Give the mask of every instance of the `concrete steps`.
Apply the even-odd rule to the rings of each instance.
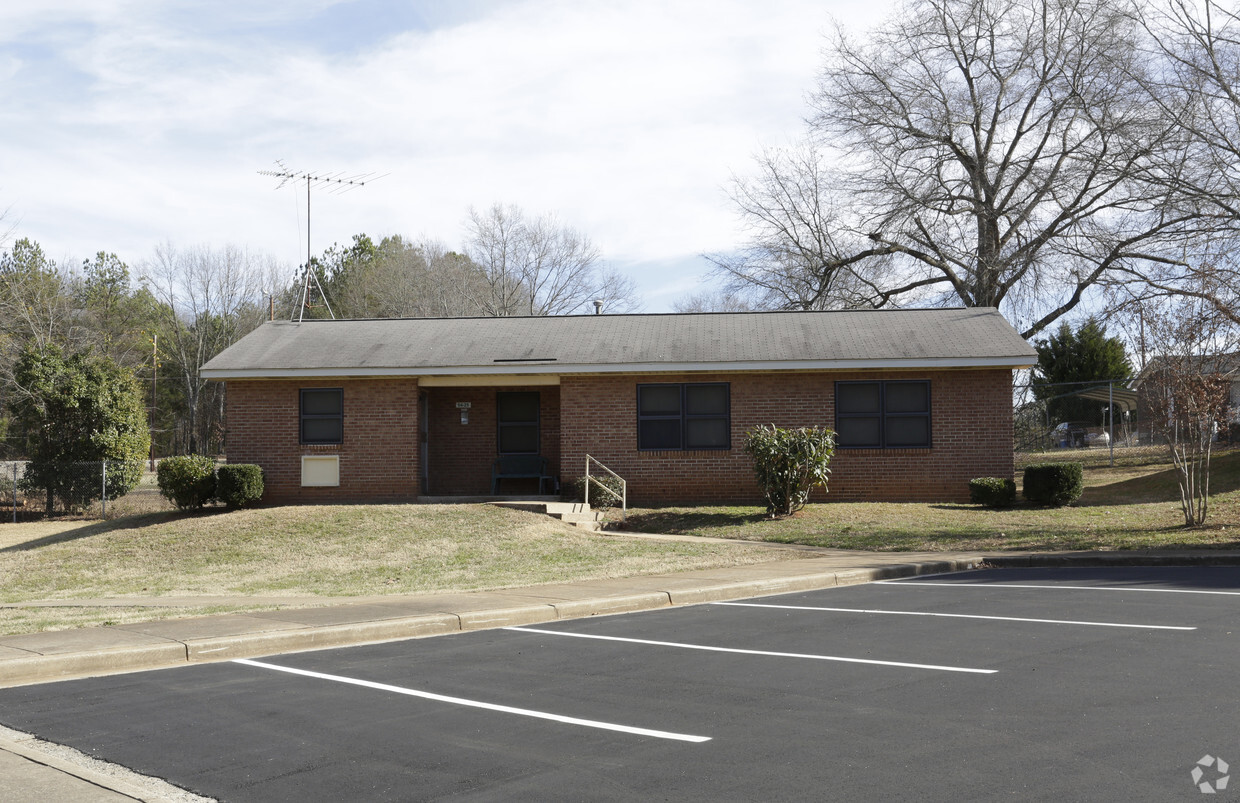
[[[589,506],[582,503],[522,500],[491,502],[500,506],[544,514],[571,524],[591,532],[599,532],[604,516],[603,511],[591,510]]]

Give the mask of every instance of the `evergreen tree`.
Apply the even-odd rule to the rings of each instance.
[[[1074,331],[1069,324],[1063,323],[1055,335],[1034,342],[1039,357],[1035,372],[1035,397],[1047,404],[1048,416],[1052,422],[1075,421],[1102,423],[1106,403],[1082,398],[1074,394],[1089,388],[1091,383],[1100,383],[1109,380],[1126,381],[1132,378],[1133,370],[1122,341],[1115,337],[1107,337],[1104,325],[1096,317],[1090,317]]]
[[[99,499],[104,491],[97,465],[88,467],[81,464],[107,462],[106,494],[110,498],[119,497],[137,485],[150,444],[141,385],[131,373],[102,355],[76,354],[66,357],[57,345],[27,348],[22,354],[15,369],[15,380],[22,392],[13,406],[16,418],[26,433],[29,462],[22,484],[25,489],[46,492],[46,512],[51,515],[56,497],[67,507],[80,509]]]

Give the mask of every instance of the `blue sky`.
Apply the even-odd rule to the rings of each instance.
[[[610,264],[633,275],[651,312],[701,287],[705,252],[727,251],[744,236],[725,192],[731,173],[745,173],[756,150],[795,138],[833,19],[858,32],[881,21],[889,0],[857,7],[842,0],[627,0],[623,3],[554,0],[182,2],[155,0],[18,0],[0,6],[0,203],[17,235],[37,240],[54,258],[79,261],[101,250],[114,251],[134,267],[164,241],[179,246],[234,244],[274,256],[292,269],[305,258],[305,195],[257,174],[280,160],[294,171],[387,175],[351,193],[312,195],[312,251],[361,233],[433,238],[459,248],[468,209],[512,202],[532,214],[550,213],[593,238]]]

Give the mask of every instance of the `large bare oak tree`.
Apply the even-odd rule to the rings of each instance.
[[[876,306],[912,303],[999,307],[1030,337],[1080,305],[1095,286],[1126,271],[1143,275],[1176,261],[1186,244],[1217,223],[1218,209],[1186,201],[1175,177],[1190,155],[1182,145],[1181,121],[1150,99],[1149,51],[1137,7],[1121,0],[913,0],[885,25],[862,39],[836,34],[811,100],[808,138],[820,157],[760,157],[757,178],[737,182],[734,195],[752,230],[749,248],[716,263],[733,283],[748,284],[771,305],[795,308],[811,297],[815,306]],[[782,261],[790,270],[787,280],[768,269],[781,250],[798,258]]]

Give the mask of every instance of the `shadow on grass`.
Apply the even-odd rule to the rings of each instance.
[[[102,535],[116,531],[139,529],[172,520],[197,516],[202,513],[184,513],[175,511],[134,515],[109,521],[84,522],[82,526],[0,549],[0,553],[23,552],[57,544],[75,541]]]
[[[1111,484],[1087,488],[1077,505],[1082,506],[1097,506],[1159,502],[1179,502],[1179,473],[1177,469],[1171,468],[1159,472]],[[1232,452],[1224,457],[1213,460],[1210,475],[1210,490],[1211,496],[1240,490],[1240,453]]]
[[[629,515],[626,524],[626,528],[642,532],[669,534],[684,534],[699,530],[723,528],[770,521],[769,517],[762,513],[705,511],[675,510],[643,513]]]

